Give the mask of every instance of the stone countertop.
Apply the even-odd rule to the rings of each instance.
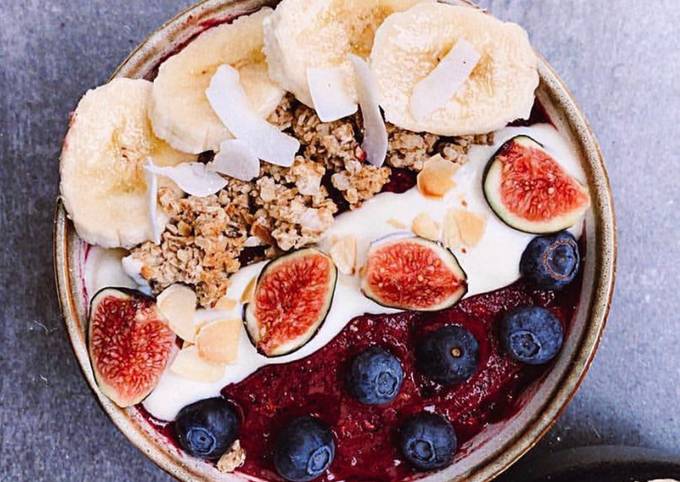
[[[680,81],[680,51],[677,44],[680,9],[676,0],[659,0],[650,3],[633,0],[488,0],[483,2],[495,15],[521,23],[528,30],[535,45],[563,77],[582,106],[601,142],[614,188],[619,227],[620,256],[616,294],[608,327],[596,360],[579,393],[554,428],[528,457],[537,457],[563,448],[600,444],[626,444],[678,451],[680,435],[680,297],[672,280],[679,281],[677,263],[680,258]],[[0,480],[169,480],[166,475],[129,444],[97,405],[80,372],[67,341],[54,290],[51,255],[51,223],[58,186],[58,156],[69,113],[86,89],[104,83],[116,65],[151,31],[191,2],[187,0],[49,0],[8,0],[0,12],[0,153],[3,165],[0,175],[0,224],[6,236],[0,247],[0,347]]]

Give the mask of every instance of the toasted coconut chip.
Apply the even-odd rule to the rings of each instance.
[[[208,169],[243,181],[249,181],[258,176],[260,169],[260,161],[247,144],[238,139],[231,139],[223,141],[220,145],[220,151],[215,155],[214,160],[207,165]]]
[[[213,194],[225,187],[228,181],[217,173],[208,169],[206,165],[196,162],[192,162],[170,167],[160,167],[152,164],[145,166],[145,170],[154,174],[167,177],[177,184],[178,187],[187,194],[199,197],[205,197]]]
[[[195,338],[195,329],[194,318],[196,311],[197,296],[193,290],[186,285],[178,284],[173,284],[160,293],[157,298],[157,305],[159,310],[168,321],[168,324],[175,334],[185,341],[193,342]]]
[[[175,358],[170,368],[171,371],[180,376],[195,381],[207,383],[213,383],[218,381],[224,376],[225,368],[225,364],[220,364],[212,363],[201,358],[196,345],[190,345],[181,349]]]
[[[347,87],[345,83],[346,72],[341,67],[334,67],[330,68],[307,68],[307,82],[316,112],[320,120],[324,122],[331,122],[345,117],[355,113],[358,107],[351,94],[347,92]]]
[[[362,148],[366,153],[368,162],[375,166],[382,166],[386,157],[388,146],[388,135],[379,105],[379,90],[377,80],[366,62],[356,55],[349,55],[350,59],[353,65],[357,80],[357,93],[361,108],[365,133]]]
[[[163,227],[158,215],[158,180],[156,174],[147,169],[144,169],[148,192],[149,212],[149,219],[151,226],[153,241],[156,245],[160,244]],[[147,159],[145,166],[153,165],[152,159]]]
[[[236,138],[244,142],[257,157],[268,162],[285,167],[291,166],[300,145],[296,139],[279,131],[276,127],[262,119],[252,108],[248,99],[240,83],[238,71],[229,65],[222,65],[216,71],[207,90],[206,95],[213,109],[222,122]]]
[[[481,57],[480,53],[465,39],[460,39],[449,52],[429,74],[414,86],[410,101],[409,109],[416,120],[421,120],[426,118],[435,111],[447,105],[450,100],[465,83],[478,63]]]

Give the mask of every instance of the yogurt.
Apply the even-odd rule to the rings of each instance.
[[[576,156],[567,143],[553,127],[547,124],[539,124],[528,127],[510,127],[497,132],[493,146],[473,146],[469,153],[469,161],[455,173],[455,186],[442,200],[425,197],[415,187],[404,193],[382,193],[364,203],[360,209],[340,214],[319,243],[322,249],[328,249],[336,238],[352,234],[357,240],[358,265],[363,264],[370,243],[374,240],[399,231],[394,225],[395,220],[409,228],[414,218],[424,212],[440,224],[447,210],[454,208],[463,208],[484,217],[486,221],[486,228],[479,243],[472,248],[459,249],[454,252],[461,266],[468,275],[468,297],[507,286],[518,279],[520,256],[533,235],[517,231],[507,226],[490,210],[482,191],[482,179],[486,163],[501,145],[509,139],[520,134],[528,135],[542,144],[569,174],[585,184],[585,175]],[[160,420],[173,420],[181,408],[196,401],[217,395],[224,386],[241,381],[262,366],[292,362],[312,354],[327,344],[354,318],[366,313],[381,314],[399,311],[376,304],[361,293],[359,277],[339,275],[333,302],[326,319],[316,335],[302,348],[285,356],[268,358],[257,352],[244,329],[241,333],[237,361],[227,366],[223,378],[216,383],[205,383],[192,381],[166,370],[155,389],[143,403],[146,410]],[[259,274],[266,262],[246,266],[232,276],[227,296],[238,301],[250,281]],[[199,324],[209,320],[230,317],[241,317],[243,306],[238,304],[232,311],[198,310],[195,322]],[[96,266],[86,272],[105,284]],[[572,232],[581,233],[581,226],[573,226]],[[128,272],[135,267],[126,266]]]

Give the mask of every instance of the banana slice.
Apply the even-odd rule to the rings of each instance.
[[[193,156],[179,153],[154,136],[148,117],[152,83],[145,80],[115,79],[109,83],[86,93],[79,103],[73,115],[70,128],[65,139],[60,161],[61,183],[60,188],[63,201],[80,237],[89,243],[105,247],[130,247],[153,238],[147,183],[142,167],[149,157],[159,166],[172,166],[184,161],[191,160]],[[164,224],[167,219],[159,210],[158,222]]]
[[[498,129],[519,118],[528,118],[534,101],[534,93],[539,81],[537,70],[537,57],[530,44],[526,33],[519,25],[503,22],[474,8],[434,3],[415,6],[407,11],[395,14],[386,19],[376,33],[370,63],[379,83],[386,120],[402,128],[418,132],[422,131],[448,136],[484,133]],[[415,86],[432,72],[458,41],[465,39],[480,55],[479,61],[468,78],[443,106],[425,116],[415,119],[409,104]]]
[[[228,64],[238,69],[242,85],[253,107],[263,118],[275,110],[284,94],[283,90],[270,80],[263,52],[263,41],[262,22],[273,13],[271,8],[264,8],[255,13],[238,18],[229,24],[224,24],[210,29],[199,36],[177,54],[171,57],[162,64],[153,85],[151,116],[153,128],[157,136],[165,140],[176,149],[196,154],[210,150],[217,151],[221,142],[233,137],[212,110],[205,95],[205,91],[219,65]]]
[[[342,70],[348,95],[356,102],[357,97],[352,66],[347,55],[352,53],[364,58],[368,57],[373,43],[374,32],[387,16],[397,11],[401,11],[426,0],[283,0],[272,15],[264,21],[264,42],[270,77],[286,90],[292,92],[300,101],[313,108],[313,102],[308,85],[307,69],[326,68],[338,68]]]

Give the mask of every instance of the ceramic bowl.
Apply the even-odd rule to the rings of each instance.
[[[545,60],[541,60],[539,68],[541,80],[537,95],[555,125],[579,153],[588,180],[593,202],[586,220],[586,232],[588,247],[584,273],[584,282],[578,310],[570,332],[560,356],[551,372],[527,393],[528,400],[520,411],[509,420],[489,427],[463,447],[452,467],[422,480],[441,481],[488,481],[501,473],[533,446],[550,428],[577,390],[590,365],[601,338],[610,304],[615,275],[616,244],[615,223],[610,186],[602,156],[595,137],[567,88]],[[128,439],[163,469],[180,480],[242,480],[236,475],[221,474],[213,466],[184,455],[134,409],[119,409],[101,393],[95,382],[88,357],[85,335],[87,302],[84,296],[82,276],[86,245],[78,238],[59,201],[54,222],[54,263],[59,297],[68,333],[76,356],[86,379],[105,411]],[[162,26],[130,54],[115,72],[114,76],[152,79],[160,62],[176,51],[207,27],[276,2],[267,0],[207,0],[188,9]]]

